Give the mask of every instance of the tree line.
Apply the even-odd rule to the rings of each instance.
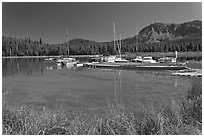
[[[114,49],[114,42],[96,42],[87,40],[79,39],[70,40],[67,47],[67,43],[57,44],[52,44],[52,45],[45,42],[40,38],[39,40],[31,40],[30,38],[18,39],[10,37],[4,37],[3,35],[2,40],[2,56],[48,56],[63,55],[67,55],[68,53],[68,46],[70,55],[92,55],[97,54],[108,55],[117,54],[118,48],[116,45],[116,52]],[[172,52],[176,51],[180,52],[195,51],[202,51],[202,39],[200,38],[189,38],[171,41],[167,41],[151,43],[137,43],[135,38],[133,37],[134,38],[129,38],[122,40],[121,51],[122,54],[126,53],[147,52]]]

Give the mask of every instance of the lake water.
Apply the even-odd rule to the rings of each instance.
[[[43,60],[45,59],[31,58],[29,59],[2,59],[2,88],[9,91],[8,100],[8,104],[16,106],[25,105],[43,105],[51,107],[58,106],[70,107],[75,109],[82,108],[86,109],[99,108],[104,106],[108,103],[119,99],[124,103],[131,104],[154,105],[163,104],[171,100],[184,96],[194,80],[199,78],[171,76],[169,71],[150,71],[128,70],[100,69],[102,68],[90,68],[84,67],[72,69],[57,67],[55,63],[48,63]]]

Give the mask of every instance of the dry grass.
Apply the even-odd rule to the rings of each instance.
[[[145,109],[128,109],[121,103],[114,104],[108,103],[107,107],[105,111],[106,115],[101,117],[92,112],[78,111],[73,111],[62,108],[60,108],[57,110],[53,110],[45,107],[23,106],[16,108],[11,107],[6,104],[6,95],[8,92],[3,92],[3,108],[2,112],[3,128],[3,134],[38,135],[64,134],[73,135],[140,135],[182,135],[191,134],[196,135],[201,134],[202,130],[202,87],[201,83],[195,82],[192,87],[184,98],[178,101],[173,101],[168,105],[164,107],[160,110],[149,111]]]

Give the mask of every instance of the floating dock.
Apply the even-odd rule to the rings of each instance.
[[[110,63],[104,62],[106,63],[102,62],[104,63],[86,63],[83,65],[89,67],[93,67],[98,68],[96,67],[105,68],[122,69],[140,70],[180,70],[187,69],[187,67],[186,66],[176,65],[168,64],[152,63],[136,63],[132,62],[124,63]]]
[[[174,73],[172,73],[172,75],[183,76],[199,77],[202,77],[202,69],[187,69],[185,70],[181,70]]]

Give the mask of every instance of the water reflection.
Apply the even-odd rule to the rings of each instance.
[[[25,75],[29,76],[33,75],[37,73],[41,75],[43,75],[45,70],[51,70],[58,69],[56,70],[67,69],[76,69],[76,67],[59,66],[57,66],[55,61],[45,61],[45,59],[43,58],[3,58],[2,61],[2,74],[5,78],[5,76],[18,75]],[[83,61],[83,59],[81,59],[80,57],[80,62],[81,60]]]
[[[117,99],[119,99],[119,95],[121,94],[122,88],[122,77],[121,79],[122,75],[121,77],[122,73],[121,75],[122,71],[123,70],[118,70],[116,71],[115,72],[115,78],[114,83],[115,81],[114,90],[114,99],[117,103]]]
[[[17,58],[10,58],[8,59],[2,59],[2,74],[3,76],[16,75],[20,74],[25,75],[33,75],[33,73],[38,72],[41,74],[45,73],[44,72],[44,68],[45,66],[43,62],[45,60],[38,58],[25,58],[27,59],[23,58],[24,59],[20,58],[16,59]]]
[[[14,75],[22,74],[25,75],[32,75],[37,72],[37,73],[44,74],[44,69],[52,70],[53,69],[60,69],[65,68],[67,67],[57,66],[56,66],[55,62],[47,62],[43,59],[45,58],[7,58],[3,58],[2,61],[2,74],[3,76]],[[189,60],[193,60],[198,61],[202,60],[202,56],[199,56],[195,57],[178,57],[177,61],[179,62],[183,62]],[[79,62],[84,62],[88,61],[88,60],[87,56],[86,58],[76,58],[76,59],[81,61]],[[76,69],[75,68],[71,68],[72,69]],[[71,69],[70,68],[67,68],[67,69]]]
[[[175,86],[176,89],[178,85],[178,80],[176,76],[174,87]]]
[[[171,98],[176,98],[184,95],[185,92],[193,79],[191,78],[172,76],[167,71],[127,70],[110,69],[90,68],[82,67],[69,69],[65,67],[58,66],[53,62],[44,62],[44,59],[31,58],[29,59],[3,59],[3,76],[14,75],[11,77],[4,77],[2,85],[4,89],[11,89],[12,93],[9,99],[10,103],[16,105],[34,103],[32,104],[58,105],[63,104],[74,108],[85,107],[90,108],[95,107],[99,107],[107,103],[107,98],[111,101],[135,102],[135,104],[143,104],[148,103],[152,104],[158,102],[166,101]],[[15,76],[19,74],[23,76]],[[33,75],[28,77],[27,75]]]

